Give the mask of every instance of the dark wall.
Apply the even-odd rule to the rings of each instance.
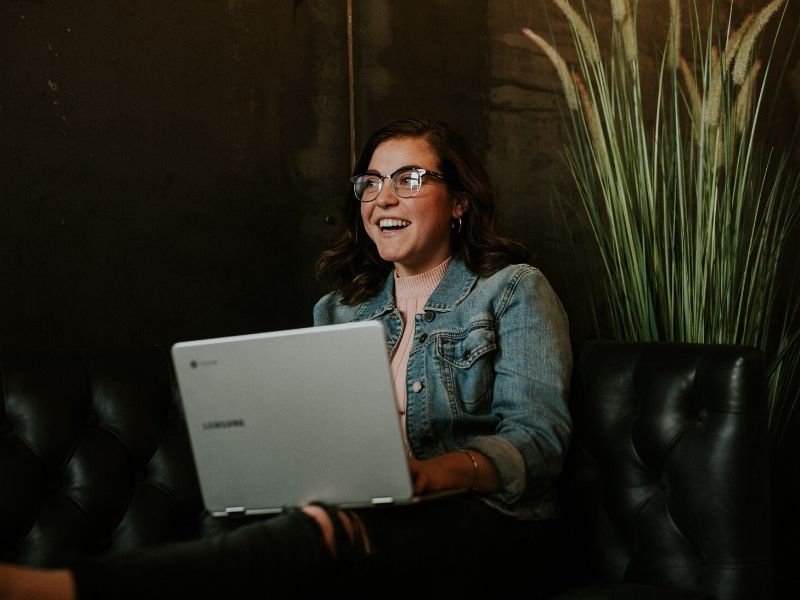
[[[311,306],[323,290],[309,275],[315,258],[335,235],[350,164],[351,125],[358,147],[373,128],[392,118],[415,115],[447,119],[476,143],[491,173],[500,203],[500,230],[526,243],[564,301],[577,337],[593,335],[586,254],[592,243],[569,186],[562,160],[558,84],[549,62],[518,33],[523,25],[566,39],[566,24],[541,0],[353,0],[353,80],[348,79],[347,0],[3,0],[0,9],[0,348],[62,345],[95,346],[147,344],[309,325]],[[796,75],[785,99],[790,114],[799,103]],[[642,0],[650,14],[665,14],[666,0]],[[351,86],[355,120],[349,114]],[[647,27],[663,28],[663,17]]]
[[[0,12],[0,165],[2,186],[0,260],[1,346],[139,344],[263,330],[308,323],[312,290],[307,276],[319,243],[320,228],[316,226],[332,183],[344,177],[349,169],[345,14],[343,2],[290,3],[178,0],[3,2]]]

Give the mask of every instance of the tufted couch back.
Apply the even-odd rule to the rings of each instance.
[[[769,597],[769,503],[765,387],[761,354],[753,349],[729,346],[589,342],[577,348],[571,404],[576,433],[563,479],[565,516],[568,529],[564,577],[572,584],[602,583],[598,586],[568,586],[561,598],[669,597],[655,592],[673,589],[725,600]],[[168,355],[156,349],[97,353],[63,352],[19,353],[0,355],[0,560],[32,565],[56,565],[76,554],[94,554],[205,536],[224,529],[226,524],[204,513]]]
[[[156,349],[91,354],[72,352],[9,353],[0,358],[0,386],[3,401],[0,405],[0,559],[30,565],[56,564],[77,553],[91,554],[200,536],[213,524],[203,514],[191,451],[181,417],[167,355]]]
[[[732,599],[770,598],[769,469],[765,380],[762,354],[755,349],[732,346],[590,342],[577,350],[571,406],[575,431],[565,481],[564,503],[572,533],[567,561],[571,579],[609,583],[646,584],[699,592],[701,597]],[[625,586],[617,586],[615,597],[624,597]],[[639,595],[653,600],[652,590]]]

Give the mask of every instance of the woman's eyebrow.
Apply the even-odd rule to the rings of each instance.
[[[418,169],[423,168],[416,164],[412,164],[408,165],[404,165],[395,169],[390,173],[396,173],[403,170],[412,169]],[[365,170],[364,174],[372,174],[381,175],[380,171],[373,168]]]

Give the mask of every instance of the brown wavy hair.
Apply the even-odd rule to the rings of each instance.
[[[521,244],[495,233],[495,201],[486,170],[475,152],[466,139],[441,121],[405,119],[392,122],[376,130],[367,141],[355,166],[353,175],[366,172],[375,149],[384,141],[405,138],[423,139],[428,142],[438,157],[437,169],[444,174],[450,191],[467,199],[468,207],[462,218],[461,230],[452,232],[451,241],[454,254],[460,254],[469,270],[478,276],[488,276],[511,264],[527,262],[529,258],[528,250]],[[317,260],[313,273],[320,279],[330,282],[333,290],[339,293],[343,303],[353,305],[364,301],[379,291],[394,266],[381,258],[375,245],[366,233],[360,214],[360,203],[354,194],[353,186],[349,184],[345,204],[345,231]]]

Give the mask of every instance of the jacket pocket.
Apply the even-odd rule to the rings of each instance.
[[[493,354],[497,347],[495,332],[490,321],[481,321],[472,325],[470,329],[462,333],[445,333],[439,337],[437,345],[437,354],[444,367],[445,385],[450,395],[469,412],[473,412],[483,405],[491,396],[494,381]]]

